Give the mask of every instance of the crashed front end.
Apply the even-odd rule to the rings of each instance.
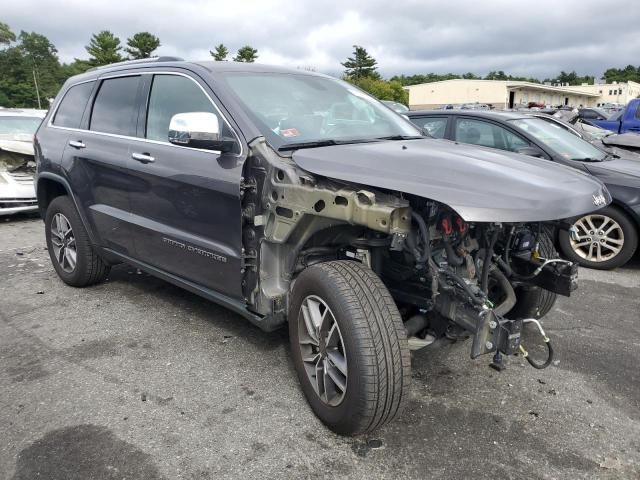
[[[535,324],[544,341],[549,342],[538,321],[552,305],[556,294],[569,296],[577,285],[577,265],[558,258],[553,246],[552,229],[564,226],[560,219],[600,208],[612,199],[604,186],[597,180],[569,169],[544,165],[522,156],[472,150],[441,143],[408,142],[406,147],[382,144],[310,149],[293,153],[292,158],[279,156],[259,140],[253,144],[242,185],[244,228],[244,296],[255,312],[274,320],[270,326],[285,320],[289,290],[298,273],[317,262],[352,259],[367,265],[381,278],[392,295],[403,318],[411,348],[424,348],[439,338],[460,339],[471,337],[471,357],[494,353],[494,366],[500,367],[501,356],[527,352],[520,340],[524,323]],[[531,300],[531,291],[541,292],[538,300]]]
[[[0,147],[0,215],[8,215],[18,213],[36,212],[38,208],[34,185],[35,165],[33,152],[21,145],[15,146],[16,142],[1,142]]]

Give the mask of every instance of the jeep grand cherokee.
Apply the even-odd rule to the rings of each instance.
[[[494,365],[501,366],[501,355],[527,351],[520,334],[524,324],[533,324],[551,309],[557,294],[569,295],[575,287],[576,266],[557,259],[543,223],[594,211],[594,197],[608,204],[610,195],[599,181],[570,169],[533,158],[427,138],[407,120],[352,85],[324,75],[281,68],[226,62],[186,62],[170,58],[160,58],[101,67],[67,80],[36,135],[37,195],[52,264],[63,282],[80,288],[104,280],[112,265],[123,261],[232,309],[266,331],[288,323],[292,359],[307,400],[318,417],[337,433],[354,434],[371,431],[395,417],[407,399],[410,381],[410,348],[426,347],[438,337],[471,338],[471,357],[494,352]]]

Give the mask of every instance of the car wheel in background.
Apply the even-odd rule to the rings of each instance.
[[[638,243],[638,231],[633,222],[621,211],[615,207],[609,206],[598,211],[572,220],[573,225],[577,230],[577,238],[573,239],[566,230],[561,230],[559,234],[559,246],[565,256],[569,259],[576,262],[585,267],[604,270],[619,267],[627,263],[635,253]]]

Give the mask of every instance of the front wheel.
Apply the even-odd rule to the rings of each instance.
[[[372,431],[393,419],[401,409],[408,395],[410,380],[410,354],[403,322],[393,299],[381,280],[372,270],[355,261],[332,261],[311,266],[302,272],[296,280],[293,288],[288,319],[293,361],[304,393],[315,414],[332,430],[341,434],[353,435]]]
[[[634,254],[638,245],[638,232],[635,225],[625,214],[615,207],[609,206],[596,212],[574,219],[572,224],[577,230],[577,239],[571,238],[566,230],[561,230],[559,234],[559,247],[567,258],[585,267],[597,269],[611,269],[619,267],[627,263]]]

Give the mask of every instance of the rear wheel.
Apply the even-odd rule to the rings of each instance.
[[[580,217],[573,220],[573,225],[577,230],[577,239],[572,239],[566,230],[559,233],[559,245],[564,255],[569,259],[585,267],[597,269],[611,269],[619,267],[627,263],[633,256],[638,245],[638,231],[632,221],[621,211],[615,207],[609,206],[591,214]]]
[[[315,265],[304,270],[297,278],[293,288],[288,319],[293,361],[304,393],[315,414],[330,428],[338,433],[352,435],[372,431],[393,419],[401,409],[408,395],[410,380],[410,355],[404,325],[394,301],[383,283],[373,271],[359,263],[351,261],[333,261]]]
[[[54,268],[61,279],[70,286],[83,287],[98,283],[105,279],[111,268],[97,255],[89,239],[88,235],[73,203],[69,197],[65,196],[55,197],[47,209],[45,219],[45,233],[49,254]]]

